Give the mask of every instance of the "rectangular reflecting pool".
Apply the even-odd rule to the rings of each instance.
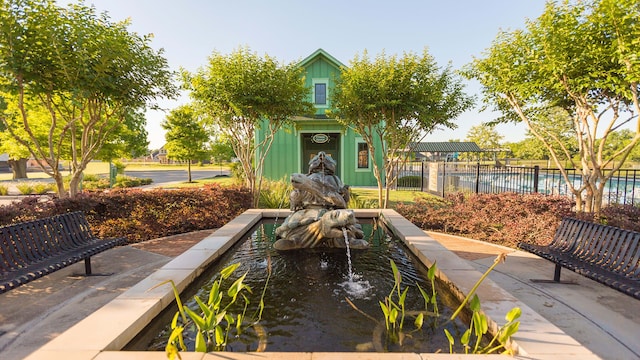
[[[97,360],[166,359],[165,351],[122,351],[164,311],[174,312],[174,295],[170,285],[155,286],[171,279],[182,294],[204,273],[211,271],[212,264],[222,263],[231,248],[240,244],[261,221],[272,221],[286,217],[289,211],[251,209],[246,211],[99,309],[31,354],[27,359],[93,359]],[[570,354],[580,357],[589,354],[574,340],[534,311],[487,278],[475,293],[481,298],[483,312],[487,315],[490,328],[495,329],[506,322],[503,316],[515,306],[522,308],[520,328],[509,346],[524,358],[543,358],[560,359]],[[411,258],[428,268],[437,262],[437,278],[457,302],[463,299],[482,275],[469,264],[393,210],[381,209],[355,210],[357,219],[379,219],[398,242],[403,244]],[[338,359],[478,359],[477,355],[437,353],[420,350],[398,353],[374,353],[357,351],[357,345],[366,341],[356,340],[341,347],[355,350],[336,350],[319,347],[304,351],[270,350],[263,352],[246,352],[238,348],[238,352],[195,353],[182,351],[182,359],[293,359],[297,360]],[[291,280],[308,284],[308,288],[317,290],[324,282],[322,255],[317,254],[315,261],[296,262],[291,259],[281,259],[288,266],[295,266],[300,276]],[[331,290],[323,290],[321,297],[341,305],[342,289],[330,286]],[[282,307],[289,307],[300,299],[315,296],[309,291],[292,296],[288,304],[276,304]],[[381,278],[388,277],[386,264],[376,264]],[[481,359],[494,358],[505,359],[500,355],[482,355]],[[258,263],[252,271],[259,273],[264,264]],[[328,277],[340,279],[342,269]],[[282,319],[287,315],[282,311],[275,317]],[[336,261],[337,267],[343,266],[344,261]],[[333,308],[342,307],[337,305],[322,305]],[[376,325],[372,322],[370,326],[371,332]],[[259,284],[254,291],[261,291]],[[335,260],[326,259],[327,264]],[[361,271],[355,265],[355,272]],[[335,254],[336,259],[342,255]],[[283,328],[281,332],[290,331]]]

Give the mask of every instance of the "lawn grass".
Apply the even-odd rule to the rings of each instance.
[[[391,190],[389,196],[389,201],[388,208],[392,208],[398,203],[413,203],[416,197],[425,198],[435,196],[425,192],[404,190]],[[363,188],[353,187],[350,190],[352,194],[363,200],[369,200],[377,203],[378,197],[378,189]]]
[[[235,185],[236,181],[232,177],[228,177],[221,177],[205,178],[196,180],[189,182],[174,183],[170,185],[162,188],[190,188],[201,187],[207,184],[212,183],[216,183],[222,186],[226,186]]]
[[[406,203],[413,203],[416,197],[426,198],[434,195],[418,191],[396,190],[391,190],[390,193],[389,207],[392,208],[395,204],[403,202]],[[199,187],[209,183],[217,183],[223,186],[235,185],[236,183],[234,179],[230,177],[215,177],[196,180],[190,183],[186,182],[169,185],[170,188],[188,188]],[[351,187],[350,192],[362,200],[367,201],[371,201],[377,204],[378,196],[378,189]]]

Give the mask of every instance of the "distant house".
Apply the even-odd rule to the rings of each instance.
[[[164,147],[164,145],[159,149],[153,152],[153,159],[161,163],[161,164],[165,164],[169,163],[169,160],[167,156],[167,151]]]
[[[328,116],[326,111],[332,109],[331,95],[335,85],[335,80],[339,78],[341,68],[346,66],[322,49],[319,49],[301,61],[298,66],[305,68],[305,83],[310,89],[310,101],[315,105],[315,114],[300,114],[294,117],[292,126],[287,126],[276,133],[271,151],[265,156],[264,177],[270,179],[277,180],[295,173],[306,173],[308,169],[308,161],[320,151],[324,151],[337,161],[336,175],[340,177],[345,184],[360,186],[369,186],[376,185],[376,180],[373,174],[373,160],[382,166],[382,155],[379,151],[372,159],[369,155],[367,143],[353,129],[339,124],[336,119]],[[256,133],[257,141],[264,139],[265,134],[260,130]]]
[[[5,167],[3,168],[9,167],[9,162],[8,164],[9,158],[9,157],[7,153],[2,153],[4,154],[0,154],[0,167]]]

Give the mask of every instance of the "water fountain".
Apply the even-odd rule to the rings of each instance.
[[[372,278],[389,278],[388,262],[376,260],[363,264],[360,260],[385,248],[397,247],[410,256],[395,259],[402,264],[419,264],[428,267],[438,264],[437,276],[448,298],[462,300],[482,275],[393,210],[380,209],[362,210],[347,210],[348,188],[334,175],[335,162],[325,154],[318,154],[312,170],[308,175],[292,174],[292,182],[296,190],[291,195],[294,199],[291,211],[252,209],[248,210],[79,323],[44,346],[36,354],[36,358],[64,357],[103,358],[123,360],[139,357],[165,359],[164,352],[140,354],[134,351],[122,351],[164,312],[175,313],[174,294],[170,286],[156,286],[171,280],[186,299],[190,296],[187,290],[204,274],[214,272],[233,256],[230,251],[240,248],[247,254],[271,253],[273,262],[281,261],[282,267],[297,270],[287,276],[274,288],[278,290],[293,288],[291,282],[302,283],[296,294],[280,305],[285,312],[278,315],[272,324],[286,327],[296,322],[289,317],[302,296],[319,300],[306,308],[315,313],[312,324],[317,321],[332,322],[339,328],[351,327],[370,332],[377,326],[367,322],[337,315],[327,318],[326,311],[339,307],[324,300],[345,297],[336,291],[342,288],[348,296],[353,296],[350,287],[340,285],[358,282],[360,273],[370,266]],[[492,282],[487,279],[478,290],[490,328],[495,329],[499,326],[493,319],[503,319],[505,313],[514,306],[522,308],[523,314],[520,331],[510,346],[517,352],[524,343],[527,355],[534,357],[549,355],[548,343],[556,344],[551,353],[560,354],[576,351],[575,341]],[[335,348],[322,344],[295,349],[281,347],[267,348],[267,352],[258,356],[262,359],[292,358],[309,360],[317,352],[339,351],[328,356],[350,359],[360,358],[357,351],[372,351],[370,347],[363,348],[352,342]],[[257,230],[285,216],[287,221],[275,231],[280,238],[274,242],[262,240],[254,235]],[[332,334],[310,330],[279,329],[295,334],[288,342],[295,343],[300,339],[312,340],[320,336],[335,340]],[[386,235],[372,241],[369,224],[393,236],[396,240],[389,240]],[[243,264],[253,273],[266,265],[263,258],[256,262]],[[225,353],[224,358],[241,359],[250,348],[236,348],[241,353]],[[337,280],[339,284],[327,286],[320,294],[317,290],[329,279]],[[433,349],[421,347],[409,350],[415,354],[436,351]],[[354,255],[354,270],[345,270],[350,255]],[[345,253],[346,247],[359,249],[355,254]],[[377,354],[375,358],[398,358],[384,354]],[[366,286],[363,297],[374,296]],[[273,228],[266,228],[261,233],[274,234]],[[413,279],[410,270],[402,276]],[[460,359],[467,357],[457,354],[450,357]],[[545,339],[542,343],[539,338],[542,333]],[[378,290],[387,293],[389,288]],[[356,312],[348,308],[352,316]],[[450,358],[441,353],[443,359]]]
[[[354,215],[353,211],[346,209],[350,196],[349,189],[335,174],[336,161],[324,152],[320,152],[309,161],[309,174],[295,173],[291,175],[291,183],[294,189],[290,196],[290,207],[292,212],[276,230],[276,234],[280,239],[273,244],[274,248],[281,251],[304,248],[327,247],[358,249],[368,248],[369,244],[363,238],[364,234]]]

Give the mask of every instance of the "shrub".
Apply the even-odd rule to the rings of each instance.
[[[72,198],[54,198],[50,201],[43,202],[34,197],[0,207],[0,225],[26,221],[72,211],[83,211],[97,236],[104,237],[113,237],[126,236],[131,243],[177,234],[220,227],[250,207],[252,196],[247,188],[233,187],[221,187],[214,184],[199,188],[172,190],[155,189],[148,191],[137,189],[121,189],[104,192],[84,192]]]
[[[604,207],[599,215],[595,220],[601,223],[626,229],[640,232],[640,206],[626,205],[617,204]]]
[[[413,175],[409,176],[406,176],[398,178],[397,181],[398,186],[415,188],[419,188],[421,186],[422,180],[421,176]]]
[[[101,178],[99,175],[95,174],[83,174],[83,182],[96,182],[100,180]]]
[[[264,180],[260,194],[259,206],[262,208],[279,209],[288,209],[290,206],[289,196],[293,188],[288,180],[287,182],[286,177],[276,181]]]
[[[41,182],[39,182],[33,184],[33,191],[31,191],[35,194],[39,194],[40,195],[45,194],[50,191],[54,190],[54,188],[53,184]]]
[[[117,160],[113,160],[112,164],[116,169],[116,173],[119,174],[124,175],[126,165],[121,161]]]
[[[352,209],[368,209],[377,208],[377,200],[367,199],[360,196],[352,192],[351,191],[350,196],[349,203],[347,204],[347,208]]]
[[[32,184],[27,182],[23,182],[16,184],[16,187],[20,193],[24,195],[28,195],[33,193],[34,189]]]
[[[124,175],[117,175],[115,181],[115,182],[113,187],[118,188],[125,188],[136,187],[151,184],[152,180],[148,178],[139,178],[131,177]]]
[[[8,186],[4,185],[0,185],[0,195],[4,196],[8,195],[9,191],[9,190]]]
[[[418,199],[412,204],[397,204],[397,211],[422,229],[440,231],[465,236],[502,245],[514,247],[521,241],[532,243],[545,243],[550,241],[561,218],[573,214],[571,210],[573,203],[568,197],[536,194],[517,194],[513,193],[491,194],[477,194],[465,195],[457,192],[446,197],[443,202],[430,203],[426,200]]]

